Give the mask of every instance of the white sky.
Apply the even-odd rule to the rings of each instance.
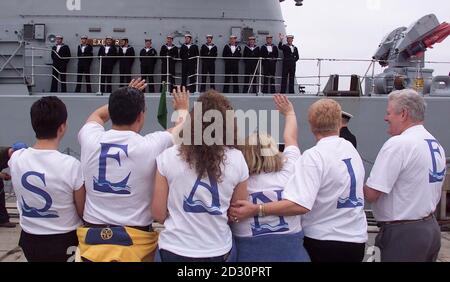
[[[435,14],[440,22],[450,22],[450,0],[444,0],[308,0],[304,0],[302,7],[296,7],[293,0],[287,0],[281,4],[287,32],[295,36],[294,44],[299,47],[300,57],[305,58],[347,58],[370,59],[384,36],[396,28],[402,26],[408,26],[423,16],[431,13]],[[332,73],[349,74],[354,73],[363,75],[370,63],[323,63],[322,68],[322,75],[328,75]],[[429,49],[426,56],[426,60],[433,61],[450,61],[450,37],[445,41],[435,45],[434,49]],[[318,74],[316,63],[310,62],[305,62],[298,65],[297,75],[305,76]],[[450,65],[427,65],[426,67],[435,69],[434,75],[448,75],[450,69]],[[316,81],[302,79],[299,83],[307,83]],[[381,68],[377,68],[377,73],[381,72]],[[322,81],[323,88],[326,81]]]

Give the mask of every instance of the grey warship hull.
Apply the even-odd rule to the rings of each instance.
[[[276,44],[278,33],[285,33],[285,26],[279,2],[275,0],[231,0],[225,1],[197,0],[171,1],[165,0],[114,2],[102,0],[83,1],[25,0],[18,2],[11,1],[2,4],[0,12],[0,52],[5,60],[10,58],[9,62],[0,73],[0,144],[10,144],[19,140],[31,144],[34,138],[29,119],[29,110],[32,103],[43,95],[50,95],[51,69],[50,48],[54,43],[54,39],[57,34],[62,34],[74,53],[80,36],[85,34],[92,38],[100,40],[109,34],[115,38],[128,37],[132,45],[138,50],[142,47],[144,38],[153,38],[153,45],[157,50],[163,44],[167,34],[175,35],[175,43],[180,44],[184,33],[190,32],[198,44],[203,43],[205,34],[213,34],[220,51],[227,42],[230,34],[237,34],[242,43],[248,35],[255,35],[259,44],[263,44],[266,34],[272,34]],[[387,127],[383,119],[387,102],[386,92],[376,96],[344,97],[336,97],[346,111],[351,112],[356,118],[352,119],[350,126],[358,140],[358,149],[365,160],[366,172],[370,171],[371,165],[383,143],[389,138],[386,132]],[[85,93],[77,94],[72,92],[75,87],[76,76],[69,73],[76,73],[76,60],[72,58],[68,68],[68,93],[63,94],[57,93],[66,104],[69,112],[69,130],[61,145],[61,150],[76,156],[80,151],[77,139],[77,133],[90,113],[99,106],[107,103],[108,95],[101,96]],[[450,148],[450,96],[446,97],[426,97],[428,108],[426,126],[448,152]],[[306,117],[308,106],[321,97],[317,95],[306,95],[297,92],[291,98],[299,115],[299,138],[302,150],[312,147],[315,142],[309,130]],[[249,110],[272,110],[273,104],[270,95],[235,94],[229,96],[236,109]],[[159,101],[159,93],[147,94],[148,116],[143,133],[162,129],[156,119],[157,108]],[[216,72],[224,74],[223,61],[218,60]],[[94,74],[99,72],[98,63],[94,61],[90,72]],[[136,61],[132,73],[139,74],[139,65]],[[93,90],[97,92],[96,83],[95,76]],[[160,72],[159,62],[154,73]],[[94,54],[99,50],[94,46]],[[218,85],[223,80],[219,76]]]

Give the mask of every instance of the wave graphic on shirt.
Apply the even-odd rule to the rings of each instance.
[[[188,212],[197,213],[208,213],[212,215],[222,215],[222,212],[221,212],[219,207],[213,206],[209,206],[202,201],[200,200],[191,200],[186,197],[185,196],[183,203],[183,209]]]
[[[94,186],[94,190],[97,191],[106,193],[119,194],[131,194],[130,189],[132,188],[128,185],[124,186],[116,186],[108,182],[99,182],[97,178],[95,176],[94,178],[93,184]]]
[[[260,224],[258,227],[257,225],[252,223],[251,226],[253,236],[255,236],[270,233],[280,232],[284,232],[289,231],[289,227],[288,223],[279,224],[275,226],[273,226],[269,224]]]
[[[58,218],[59,216],[57,211],[53,210],[44,210],[35,208],[28,206],[22,196],[21,210],[22,208],[22,216],[26,217],[35,218]]]
[[[352,199],[349,197],[345,198],[339,198],[338,200],[337,207],[338,209],[343,208],[351,208],[362,207],[364,202],[365,201],[361,198],[357,198],[356,200]]]
[[[441,172],[437,172],[432,170],[429,170],[429,179],[430,183],[441,182],[444,180],[446,170],[445,169]]]

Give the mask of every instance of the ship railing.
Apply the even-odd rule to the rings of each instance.
[[[146,56],[96,56],[82,57],[74,56],[61,58],[54,50],[48,48],[32,47],[25,48],[31,51],[31,86],[35,86],[35,77],[49,77],[54,79],[61,84],[74,85],[98,85],[98,94],[102,94],[101,91],[102,86],[123,86],[123,83],[117,82],[101,82],[101,77],[134,77],[142,75],[153,78],[153,82],[146,83],[153,86],[167,84],[168,93],[172,87],[171,79],[178,81],[182,80],[182,75],[176,72],[173,76],[170,72],[170,61],[182,62],[182,58],[175,58],[168,56],[154,56],[150,57]],[[276,61],[277,74],[281,70],[283,58],[241,57],[209,57],[195,56],[187,60],[196,60],[196,71],[187,77],[188,82],[186,86],[198,94],[202,88],[212,83],[206,81],[210,74],[204,74],[202,70],[202,63],[209,60],[221,60],[224,62],[234,60],[238,60],[243,62],[256,61],[254,69],[248,74],[242,74],[243,66],[239,65],[240,73],[236,74],[214,73],[215,80],[214,85],[231,86],[231,88],[235,85],[239,87],[244,86],[247,90],[246,94],[259,95],[264,95],[263,90],[265,88],[269,89],[272,85],[277,88],[281,86],[280,82],[282,78],[280,75],[270,76],[265,74],[263,66],[266,61]],[[371,91],[365,95],[373,95],[375,88],[375,79],[377,63],[381,63],[385,61],[370,59],[307,58],[301,58],[297,61],[301,63],[311,62],[315,63],[317,67],[317,74],[309,75],[295,76],[295,82],[298,87],[298,93],[308,95],[323,95],[322,91],[323,79],[328,79],[329,75],[323,75],[323,65],[326,63],[367,63],[369,64],[364,74],[360,76],[360,88],[363,89],[363,83],[370,78],[372,84],[370,85]],[[115,73],[109,74],[102,73],[102,63],[104,59],[113,59],[118,60],[126,58],[142,59],[148,59],[155,60],[155,66],[160,64],[159,62],[165,61],[166,65],[166,73],[142,74],[143,73],[120,74]],[[36,50],[53,52],[61,59],[72,60],[85,59],[99,59],[99,65],[98,72],[89,74],[73,72],[61,72],[50,64],[35,64]],[[60,75],[64,75],[72,77],[85,76],[97,78],[96,81],[86,82],[68,81],[61,81]],[[238,77],[238,82],[224,82],[226,77]],[[450,62],[425,61],[425,63],[436,64],[450,64]],[[271,78],[275,79],[275,83],[269,86],[265,85],[265,81],[270,81]],[[35,72],[41,68],[50,69],[52,73],[44,72]],[[340,77],[345,78],[350,78],[354,74],[341,74]],[[306,93],[305,87],[311,87],[317,90]],[[256,94],[251,91],[255,86],[257,89]],[[248,78],[248,82],[242,82],[242,78]],[[58,77],[54,76],[53,72],[57,73]],[[206,78],[204,83],[202,78]],[[222,81],[218,80],[220,77]]]

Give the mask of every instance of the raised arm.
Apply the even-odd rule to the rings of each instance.
[[[177,86],[173,91],[172,94],[173,97],[172,104],[174,110],[178,115],[176,122],[175,120],[175,125],[167,130],[169,132],[176,136],[177,136],[182,129],[187,116],[189,114],[188,109],[189,111],[189,95],[190,95],[189,91],[186,91],[186,87]]]
[[[285,125],[283,137],[284,137],[284,142],[286,147],[291,146],[298,146],[297,138],[298,134],[298,130],[296,114],[294,108],[292,104],[285,95],[276,94],[273,97],[276,107],[285,117]]]

